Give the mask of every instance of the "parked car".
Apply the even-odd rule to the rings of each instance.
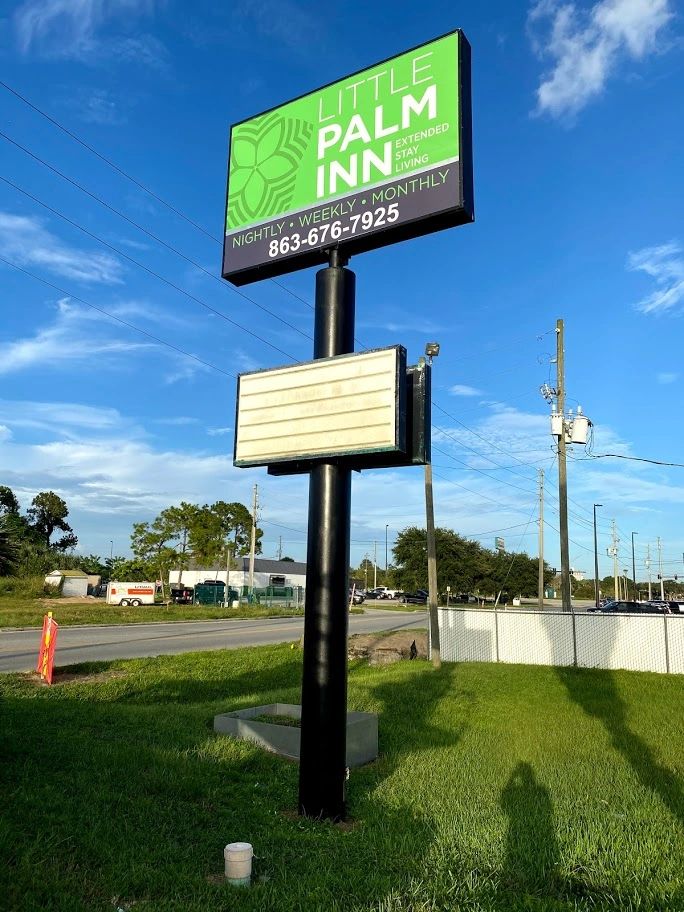
[[[405,592],[400,597],[400,601],[405,604],[427,604],[428,596],[428,591],[420,589],[415,592]]]
[[[352,603],[354,605],[360,605],[365,601],[365,597],[363,593],[359,590],[349,590],[348,598]]]
[[[368,598],[383,599],[396,599],[402,594],[401,590],[391,589],[384,586],[380,586],[368,591],[367,596]]]
[[[383,590],[383,594],[379,598],[392,599],[399,599],[402,595],[404,591],[397,589],[393,589],[386,587],[379,587]]]
[[[588,608],[588,612],[614,613],[633,614],[667,614],[671,612],[668,603],[664,602],[640,602],[619,600],[606,603],[598,608],[594,607]]]

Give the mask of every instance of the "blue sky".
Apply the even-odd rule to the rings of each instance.
[[[508,548],[537,553],[537,472],[544,467],[547,481],[545,555],[558,565],[557,471],[540,384],[554,378],[555,319],[565,320],[568,407],[580,404],[595,424],[593,451],[684,463],[681,410],[684,369],[684,249],[681,103],[684,78],[681,10],[673,0],[463,4],[428,1],[397,10],[397,4],[346,2],[322,12],[319,4],[278,0],[244,0],[231,4],[161,0],[29,0],[4,4],[0,27],[1,80],[121,170],[117,170],[0,85],[0,258],[0,309],[0,483],[12,485],[25,507],[37,490],[54,489],[66,499],[84,553],[126,553],[131,526],[180,501],[250,500],[253,483],[259,483],[265,555],[305,556],[307,485],[305,478],[277,478],[232,467],[235,373],[312,357],[314,269],[244,287],[241,295],[219,279],[229,125],[460,26],[472,44],[476,222],[356,257],[351,265],[357,275],[357,338],[367,347],[403,343],[413,363],[433,338],[443,347],[434,369],[433,455],[437,522],[491,545],[502,534]],[[592,504],[599,502],[601,574],[613,570],[606,553],[612,517],[618,521],[621,569],[631,569],[631,531],[637,532],[637,560],[643,578],[646,547],[661,537],[666,572],[684,571],[684,469],[621,459],[592,459],[576,446],[569,462],[571,564],[593,574]],[[364,472],[353,480],[352,563],[368,554],[384,564],[385,526],[389,543],[403,526],[424,523],[423,471],[415,470]],[[112,208],[87,195],[28,153],[43,160]]]

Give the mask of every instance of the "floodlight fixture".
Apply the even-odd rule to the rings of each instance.
[[[437,342],[428,342],[425,347],[425,354],[428,360],[428,363],[432,364],[432,359],[438,356],[440,351],[440,344]]]

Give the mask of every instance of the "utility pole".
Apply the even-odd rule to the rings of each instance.
[[[637,532],[631,532],[632,556],[633,581],[634,591],[634,596],[635,602],[638,598],[637,585],[636,577],[635,564],[635,555],[634,536],[638,534]]]
[[[374,588],[377,588],[377,541],[374,541]]]
[[[279,535],[279,542],[278,546],[277,557],[278,561],[281,561],[282,557],[282,537],[283,536]]]
[[[385,585],[387,585],[388,558],[388,523],[385,526]]]
[[[543,610],[544,604],[544,518],[543,514],[544,500],[544,470],[539,468],[539,549],[538,586],[538,605],[540,610]]]
[[[612,544],[611,553],[613,557],[614,575],[614,596],[616,601],[619,600],[618,579],[618,547],[619,539],[617,535],[615,519],[612,519]]]
[[[593,521],[594,543],[594,559],[595,581],[595,606],[599,608],[600,598],[599,573],[597,535],[596,508],[604,506],[600,504],[593,504]]]
[[[557,370],[556,392],[557,398],[557,409],[562,421],[558,444],[559,498],[561,574],[562,611],[567,612],[572,611],[569,550],[567,492],[566,440],[565,435],[565,388],[564,365],[564,324],[562,319],[558,319],[556,326],[557,348],[556,360]]]
[[[648,571],[648,600],[651,601],[652,597],[652,577],[651,570],[650,547],[650,542],[647,545],[647,550],[646,567]]]
[[[661,590],[661,600],[664,601],[664,585],[662,565],[662,556],[661,541],[659,536],[657,539],[658,556],[659,566],[660,592]]]
[[[229,541],[226,544],[226,602],[228,599],[230,588],[230,580],[232,549],[232,545]]]
[[[249,569],[249,593],[252,597],[254,586],[254,567],[255,557],[256,535],[258,500],[258,485],[255,483],[253,494],[252,521],[250,550]]]
[[[434,510],[432,476],[432,464],[428,461],[425,465],[425,483],[426,505],[427,535],[428,574],[429,606],[429,620],[430,642],[432,663],[435,668],[441,668],[440,642],[438,620],[437,600],[438,602],[437,586],[436,547],[434,520]]]

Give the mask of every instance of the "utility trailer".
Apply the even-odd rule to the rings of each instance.
[[[156,586],[156,582],[132,582],[112,581],[107,584],[106,600],[107,604],[126,606],[137,606],[145,604],[153,605],[155,600]]]

